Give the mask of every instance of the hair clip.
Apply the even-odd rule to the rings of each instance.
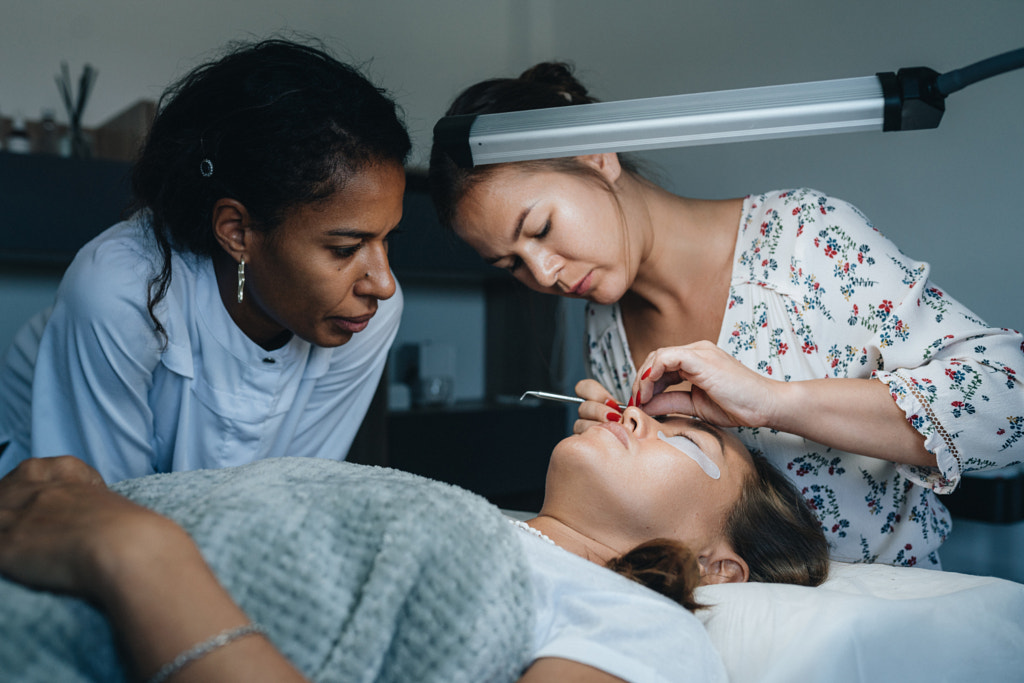
[[[203,158],[200,163],[199,167],[200,173],[203,177],[210,177],[213,175],[214,167],[212,161],[208,158]]]

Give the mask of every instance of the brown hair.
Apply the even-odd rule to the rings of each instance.
[[[482,81],[464,90],[453,102],[447,111],[445,116],[500,113],[586,104],[598,102],[573,75],[571,65],[563,62],[544,62],[531,67],[516,78],[498,78]],[[469,168],[459,164],[448,148],[435,137],[431,152],[429,174],[431,194],[441,224],[447,229],[453,228],[457,206],[462,197],[499,168],[514,165],[525,172],[543,170],[575,174],[597,181],[609,189],[603,177],[594,169],[579,162],[576,157],[567,157],[480,166]],[[635,174],[639,173],[637,164],[628,156],[619,154],[619,162],[624,171]]]
[[[748,565],[750,582],[785,583],[807,586],[818,586],[828,577],[829,547],[820,523],[796,487],[759,452],[752,452],[753,472],[746,479],[738,500],[725,521],[723,533],[730,546]],[[623,555],[608,562],[607,567],[674,600],[690,611],[704,607],[695,601],[694,592],[700,583],[699,565],[693,552],[682,543],[668,539],[655,539],[640,545]]]
[[[749,565],[751,581],[770,583],[786,583],[816,587],[827,578],[829,547],[820,523],[799,491],[787,477],[758,452],[751,453],[755,472],[747,481],[736,504],[725,523],[725,535],[731,546]]]
[[[614,558],[604,566],[675,601],[688,610],[693,611],[706,607],[695,600],[694,591],[700,583],[700,574],[696,557],[683,543],[669,539],[655,539],[641,544],[620,557]]]

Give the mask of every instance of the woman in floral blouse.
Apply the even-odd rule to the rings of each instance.
[[[1009,466],[1024,461],[1024,339],[1017,331],[990,327],[929,280],[929,265],[907,258],[852,205],[809,189],[775,191],[737,199],[710,201],[676,196],[640,176],[629,160],[612,153],[461,169],[437,142],[431,157],[431,181],[440,219],[485,258],[534,290],[587,300],[587,351],[592,381],[580,382],[576,391],[585,398],[577,431],[594,422],[620,419],[613,402],[640,404],[651,414],[682,413],[733,429],[749,448],[763,452],[791,477],[817,512],[831,544],[833,559],[939,567],[938,549],[950,530],[950,515],[936,495],[953,491],[963,472]],[[470,87],[457,98],[447,114],[490,113],[594,102],[564,64],[540,64],[516,79],[494,79]]]

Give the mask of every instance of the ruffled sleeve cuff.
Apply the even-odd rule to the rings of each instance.
[[[925,437],[925,448],[936,456],[938,467],[927,467],[896,463],[897,470],[915,484],[932,490],[938,494],[952,493],[958,484],[963,470],[963,461],[953,437],[938,419],[926,397],[934,394],[935,388],[927,379],[919,381],[899,370],[893,372],[879,371],[872,372],[872,377],[886,384],[894,401],[905,413],[908,423]]]

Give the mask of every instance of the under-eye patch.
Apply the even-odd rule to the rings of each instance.
[[[696,462],[705,473],[713,479],[719,479],[721,475],[719,467],[691,440],[681,435],[667,436],[661,431],[657,431],[658,438],[676,448]]]

